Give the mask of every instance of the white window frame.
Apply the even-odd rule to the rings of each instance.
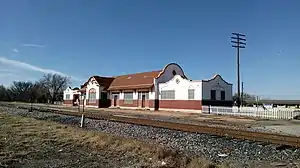
[[[139,92],[138,93],[138,99],[141,100],[142,100],[142,95],[145,95],[145,100],[149,100],[149,92],[145,91],[141,91]]]
[[[176,97],[175,96],[176,92],[175,94],[175,90],[162,90],[160,94],[161,96],[161,100],[175,100]]]
[[[96,89],[91,88],[88,93],[88,102],[91,103],[96,103],[96,93],[97,95]],[[92,90],[92,89],[96,91],[91,92],[90,90]]]
[[[114,100],[114,96],[118,96],[117,97],[118,100],[120,96],[120,93],[114,92],[113,91],[110,95],[112,100],[113,98]]]
[[[66,100],[71,100],[71,95],[70,94],[66,94]]]
[[[195,98],[195,89],[188,89],[188,99],[190,100],[194,100]]]
[[[124,92],[124,104],[133,104],[133,92]]]

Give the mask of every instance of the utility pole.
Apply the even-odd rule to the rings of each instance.
[[[243,108],[244,96],[244,82],[242,82],[242,86],[241,90],[242,88],[241,95],[241,105]]]
[[[238,109],[240,110],[241,101],[240,86],[240,48],[245,48],[246,43],[244,42],[246,42],[245,35],[238,33],[232,33],[233,37],[231,37],[232,41],[230,41],[234,44],[231,46],[237,49],[237,93],[238,91],[237,101]]]

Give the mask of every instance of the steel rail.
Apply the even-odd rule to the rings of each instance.
[[[286,145],[296,147],[300,147],[300,137],[287,135],[275,134],[277,133],[258,132],[242,130],[230,128],[217,127],[213,127],[205,125],[197,125],[181,123],[177,123],[164,121],[153,120],[149,119],[120,116],[108,115],[103,115],[91,112],[86,112],[85,117],[92,119],[102,120],[106,120],[124,123],[155,127],[175,130],[187,132],[198,133],[202,133],[224,137],[228,137],[236,139],[248,140],[275,144],[282,145]],[[69,112],[71,111],[65,112],[60,110],[58,111],[54,111],[54,113],[73,116],[81,116],[81,113],[75,112]]]
[[[198,133],[203,133],[223,137],[228,137],[236,139],[256,141],[259,142],[263,142],[281,145],[286,145],[294,147],[300,147],[300,137],[289,135],[285,135],[273,133],[261,132],[250,131],[239,129],[228,128],[218,127],[214,127],[206,125],[198,125],[182,123],[179,123],[164,121],[155,120],[142,118],[136,118],[128,116],[112,115],[109,113],[101,114],[94,112],[87,112],[87,110],[84,114],[86,118],[94,119],[99,120],[107,120],[117,122],[147,126],[169,129],[187,132]],[[52,108],[54,107],[49,108],[45,106],[39,106],[42,108],[51,110],[51,113],[54,113],[64,115],[81,117],[82,113],[76,112],[69,110],[65,110],[61,108]]]

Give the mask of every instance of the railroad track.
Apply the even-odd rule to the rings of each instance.
[[[182,123],[178,123],[162,121],[140,118],[116,115],[111,115],[108,113],[103,114],[98,114],[94,112],[85,112],[84,115],[87,118],[99,120],[107,120],[117,122],[147,126],[170,129],[175,130],[196,133],[202,133],[219,136],[224,136],[237,139],[256,141],[288,146],[296,147],[300,148],[300,138],[296,136],[282,135],[273,133],[259,132],[255,132],[230,128],[214,127],[209,126],[205,125],[195,125]],[[49,112],[64,115],[81,117],[82,113],[69,111],[65,111],[60,108],[54,109],[56,108],[51,107]],[[46,109],[48,107],[41,107]]]
[[[85,112],[85,117],[87,118],[101,120],[106,120],[125,123],[156,127],[160,128],[164,128],[182,131],[188,132],[199,133],[203,133],[220,136],[224,136],[239,139],[247,140],[258,141],[276,144],[281,145],[286,145],[296,147],[300,147],[300,138],[295,136],[291,136],[275,134],[271,133],[259,132],[252,132],[243,130],[231,129],[229,128],[215,127],[196,125],[187,124],[170,122],[147,119],[129,117],[125,116],[105,115],[100,115],[95,113],[89,112]],[[82,114],[77,112],[63,111],[56,111],[53,113],[72,116],[76,116],[80,117]]]

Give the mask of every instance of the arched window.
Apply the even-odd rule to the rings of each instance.
[[[93,88],[89,90],[88,98],[88,102],[91,103],[96,103],[96,89]]]

